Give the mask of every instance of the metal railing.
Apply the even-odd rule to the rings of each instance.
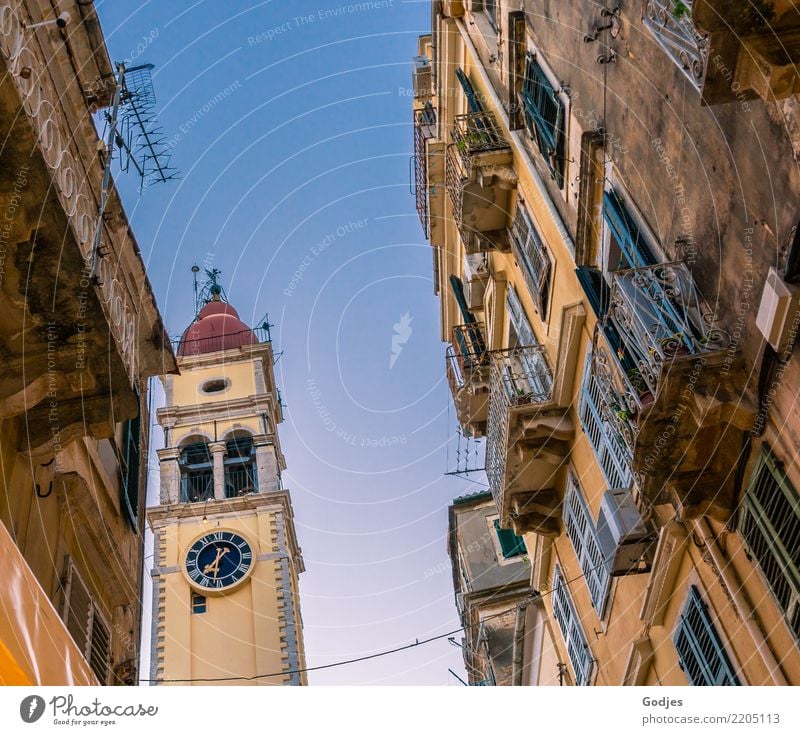
[[[708,57],[709,44],[707,36],[700,34],[692,20],[692,10],[693,0],[647,0],[644,15],[644,24],[650,31],[656,41],[698,90],[702,89]]]
[[[611,303],[604,322],[595,332],[590,369],[599,389],[602,416],[615,427],[632,451],[640,428],[638,418],[644,409],[655,401],[662,379],[673,360],[686,356],[700,356],[728,349],[730,336],[716,325],[716,315],[708,309],[687,266],[678,262],[620,271],[612,274]]]
[[[454,145],[463,162],[465,168],[469,171],[472,156],[482,152],[507,149],[510,145],[492,112],[480,111],[455,116],[451,136]]]
[[[502,508],[502,500],[505,489],[508,446],[512,414],[528,409],[541,407],[551,401],[553,382],[545,351],[541,345],[510,348],[490,352],[491,362],[486,458],[485,465],[491,491],[499,508]]]
[[[476,322],[471,324],[458,325],[453,328],[452,343],[447,349],[446,362],[448,381],[453,395],[466,386],[473,374],[475,369],[489,366],[489,356],[483,336],[483,323]]]
[[[637,373],[629,376],[634,383],[641,380],[655,397],[665,364],[680,356],[715,352],[727,348],[730,342],[729,335],[715,325],[716,315],[708,309],[687,266],[681,261],[615,272],[612,277],[611,301],[608,315],[621,338],[623,346],[635,364]]]
[[[251,329],[227,333],[196,339],[173,338],[170,343],[178,356],[190,356],[194,354],[203,354],[223,350],[223,341],[228,339],[240,337],[245,345],[246,335],[253,334],[256,338],[255,343],[264,343],[272,341],[267,327],[256,327]],[[188,329],[187,335],[191,333]]]
[[[464,188],[469,178],[470,172],[469,165],[465,166],[461,156],[457,152],[455,145],[451,144],[447,147],[445,161],[445,185],[450,198],[453,212],[453,219],[459,229],[462,227],[463,218],[462,209]]]
[[[428,175],[428,161],[426,145],[426,141],[436,137],[436,112],[434,107],[427,107],[414,113],[414,176],[416,207],[425,237],[429,237],[429,198]]]
[[[238,466],[226,466],[224,479],[225,481],[225,497],[230,498],[237,497],[251,493],[258,492],[255,466],[251,464],[243,464]]]
[[[181,502],[203,502],[214,499],[214,486],[213,471],[209,470],[208,471],[188,473],[183,474],[181,478]]]

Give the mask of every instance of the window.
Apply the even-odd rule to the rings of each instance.
[[[201,595],[192,594],[191,600],[192,614],[203,614],[207,612],[207,598]]]
[[[611,581],[607,563],[603,556],[597,536],[595,524],[584,499],[577,480],[570,471],[567,482],[567,490],[563,508],[563,518],[567,535],[570,539],[590,593],[592,604],[599,618],[603,617]]]
[[[133,528],[138,530],[139,484],[141,449],[141,410],[137,407],[137,416],[125,422],[123,426],[120,462],[121,482],[121,506]],[[137,401],[137,406],[141,404]]]
[[[521,536],[517,536],[512,529],[501,529],[499,519],[493,520],[493,526],[496,532],[503,558],[508,559],[523,555],[527,553],[524,540]]]
[[[592,358],[591,351],[587,356],[584,371],[579,408],[581,423],[605,477],[609,488],[628,488],[632,482],[631,461],[630,452],[621,435],[603,414],[603,409],[614,410],[607,404],[609,396],[604,395],[602,387],[596,379],[591,368]]]
[[[224,392],[230,387],[231,381],[226,378],[213,378],[202,383],[200,387],[200,391],[205,394],[212,394]]]
[[[779,462],[766,447],[760,456],[742,505],[740,524],[740,531],[750,554],[760,569],[764,579],[784,614],[788,624],[796,637],[800,640],[800,572],[797,567],[800,556],[800,499],[797,492],[788,480]]]
[[[248,435],[243,435],[231,439],[226,442],[226,457],[224,461],[225,494],[228,498],[237,497],[251,493],[257,492],[256,469],[254,459],[254,450],[252,437]]]
[[[565,126],[565,106],[533,54],[528,54],[526,61],[526,70],[521,93],[521,101],[528,133],[535,142],[548,167],[552,177],[560,189],[564,186],[565,147],[566,143]]]
[[[506,365],[504,379],[509,396],[530,396],[533,400],[544,401],[549,400],[551,394],[552,382],[549,367],[543,354],[539,349],[523,349],[527,348],[538,348],[539,344],[514,287],[509,285],[507,291],[507,299],[506,303],[510,319],[511,331],[509,345],[512,350],[511,358]]]
[[[603,214],[608,236],[606,271],[612,271],[643,267],[657,263],[638,225],[627,209],[621,197],[614,190],[606,190],[603,195]]]
[[[693,585],[690,589],[688,598],[680,618],[674,638],[674,643],[678,653],[681,668],[685,673],[690,684],[702,686],[731,686],[740,685],[705,605],[701,598],[697,587]]]
[[[552,268],[550,256],[524,205],[519,201],[511,230],[511,241],[515,256],[521,268],[526,284],[530,291],[537,310],[542,319],[546,319],[550,277]]]
[[[180,465],[181,475],[181,502],[203,502],[214,499],[213,460],[207,443],[203,441],[186,444],[182,449]]]
[[[111,642],[109,628],[103,619],[88,589],[71,560],[66,558],[66,579],[64,587],[62,618],[76,645],[86,659],[101,684],[107,684],[109,675]]]
[[[578,686],[589,685],[594,661],[584,633],[582,629],[559,565],[555,564],[552,589],[552,601],[554,614],[566,646],[568,655],[572,664],[575,675],[575,681]]]

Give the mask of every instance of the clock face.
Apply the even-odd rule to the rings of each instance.
[[[188,576],[195,585],[206,590],[222,590],[230,587],[243,580],[252,568],[253,560],[252,548],[246,539],[239,535],[228,531],[213,531],[196,540],[186,553],[185,565]]]

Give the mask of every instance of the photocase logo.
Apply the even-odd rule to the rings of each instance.
[[[400,316],[400,321],[394,324],[394,333],[392,336],[392,341],[390,361],[390,369],[393,367],[402,351],[402,347],[407,343],[413,331],[410,324],[413,319],[407,312]]]
[[[22,720],[26,723],[33,723],[40,719],[44,712],[45,708],[45,700],[41,697],[37,695],[30,695],[23,699],[20,706],[20,715]]]

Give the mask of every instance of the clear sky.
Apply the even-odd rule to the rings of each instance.
[[[460,477],[443,476],[456,463],[455,426],[444,369],[444,347],[439,338],[438,305],[433,293],[431,248],[423,238],[409,190],[409,167],[412,148],[410,74],[418,34],[430,30],[430,2],[393,0],[366,11],[336,0],[211,1],[115,3],[96,2],[113,59],[153,64],[159,116],[182,179],[138,192],[134,176],[117,177],[170,334],[179,335],[193,316],[190,266],[196,262],[221,269],[227,294],[245,321],[255,323],[268,311],[276,349],[282,353],[275,371],[288,410],[280,433],[289,468],[283,479],[291,491],[307,570],[300,581],[308,665],[322,665],[414,642],[458,627],[446,546],[447,507],[452,497],[484,488]],[[460,651],[445,640],[373,661],[311,674],[311,684],[455,684],[447,668],[463,673]]]

